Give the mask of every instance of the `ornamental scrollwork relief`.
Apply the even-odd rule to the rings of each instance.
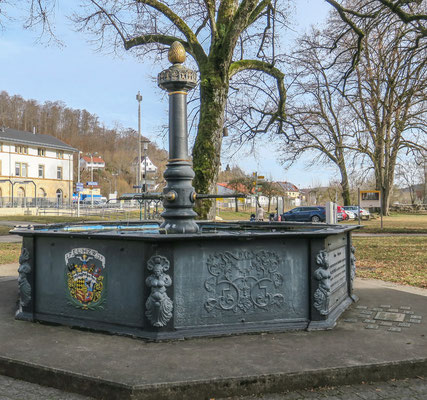
[[[173,303],[166,293],[167,287],[172,286],[172,279],[168,274],[164,273],[169,270],[170,263],[166,257],[155,255],[150,258],[147,264],[147,269],[153,273],[147,277],[146,284],[151,290],[150,294],[146,302],[146,315],[148,319],[154,327],[164,327],[172,317]]]
[[[22,247],[21,254],[19,258],[19,266],[18,271],[19,275],[18,282],[20,297],[20,305],[24,307],[29,305],[31,301],[32,291],[31,285],[28,278],[31,273],[32,269],[30,263],[29,264],[30,255],[29,251],[24,247]]]
[[[247,313],[259,310],[270,310],[276,307],[281,308],[285,306],[285,299],[283,294],[284,278],[278,271],[280,263],[280,258],[275,252],[264,251],[243,251],[235,253],[230,252],[216,253],[208,257],[207,264],[208,271],[211,276],[207,278],[204,285],[209,295],[204,305],[207,312],[212,314],[216,311],[239,313]]]
[[[328,254],[325,250],[321,250],[317,255],[316,260],[316,264],[320,267],[316,269],[314,273],[314,277],[319,283],[317,288],[314,294],[314,307],[318,310],[321,315],[328,315],[329,311],[329,300],[331,289],[331,274],[329,270],[329,265]]]

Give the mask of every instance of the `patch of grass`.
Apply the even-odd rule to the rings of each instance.
[[[0,264],[7,264],[14,263],[18,262],[19,256],[21,252],[21,244],[19,243],[0,243]]]
[[[427,288],[427,236],[417,237],[401,237],[353,237],[353,243],[356,248],[356,255],[357,275],[358,277],[375,279],[423,288]]]
[[[383,229],[381,229],[381,221],[379,216],[375,215],[373,219],[367,220],[362,220],[361,223],[364,227],[360,232],[371,233],[427,233],[427,214],[391,214],[393,215],[383,217]],[[354,225],[358,223],[357,219],[349,221],[343,222],[343,224],[349,224]]]
[[[0,226],[0,236],[4,235],[8,235],[10,230],[14,227],[9,226],[1,225]]]
[[[225,220],[250,220],[250,215],[254,212],[246,211],[241,211],[237,212],[233,211],[224,211],[220,210],[219,217]]]

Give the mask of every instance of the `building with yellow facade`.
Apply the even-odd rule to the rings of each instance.
[[[71,205],[73,189],[73,160],[74,154],[77,150],[58,139],[52,136],[42,134],[27,132],[6,128],[0,128],[0,189],[1,207],[21,207],[57,205]]]

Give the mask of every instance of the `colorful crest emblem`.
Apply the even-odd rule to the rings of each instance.
[[[87,248],[76,248],[65,254],[66,274],[66,278],[68,293],[70,304],[81,309],[90,310],[102,309],[105,298],[105,257],[96,250]]]

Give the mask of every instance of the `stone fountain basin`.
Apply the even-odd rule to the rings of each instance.
[[[358,226],[275,222],[258,223],[244,222],[217,223],[199,222],[200,232],[193,234],[164,234],[157,223],[114,223],[41,225],[15,228],[11,233],[24,237],[19,271],[20,303],[15,318],[28,321],[41,321],[128,335],[155,340],[255,332],[332,328],[339,316],[354,299],[352,292],[355,266],[350,233]]]

